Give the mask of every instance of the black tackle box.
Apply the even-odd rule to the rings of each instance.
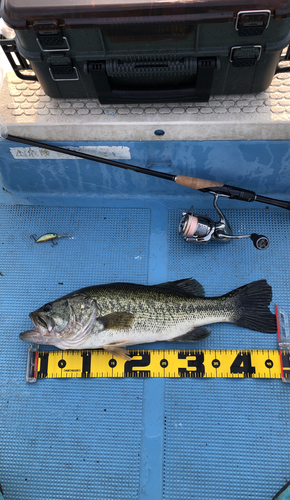
[[[97,98],[103,103],[186,102],[207,101],[211,95],[258,93],[268,88],[276,71],[287,71],[288,67],[279,68],[279,62],[290,57],[289,50],[282,52],[290,42],[290,0],[97,0],[2,0],[1,15],[4,20],[16,33],[15,39],[0,41],[18,76],[24,79],[38,79],[45,92],[51,97],[74,98]],[[27,68],[32,68],[36,76],[27,75]]]

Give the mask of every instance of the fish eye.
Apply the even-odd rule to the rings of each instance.
[[[52,305],[49,303],[43,306],[44,313],[45,312],[50,312],[52,309]]]

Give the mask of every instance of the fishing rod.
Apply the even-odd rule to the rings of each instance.
[[[22,143],[36,147],[39,147],[56,152],[97,162],[114,166],[120,168],[129,170],[175,182],[177,184],[204,192],[209,192],[224,196],[233,199],[249,202],[254,201],[276,206],[285,209],[290,210],[290,202],[275,199],[258,195],[255,192],[228,185],[215,181],[180,175],[171,174],[157,171],[142,167],[129,164],[114,160],[96,156],[79,151],[72,150],[35,140],[20,137],[8,134],[6,138],[11,141]]]
[[[231,239],[251,238],[255,247],[261,250],[268,247],[269,241],[267,237],[254,233],[247,235],[233,235],[231,228],[224,214],[218,206],[218,201],[219,197],[224,197],[249,202],[258,202],[290,210],[290,202],[276,199],[259,195],[253,191],[243,189],[225,184],[215,181],[180,175],[165,173],[134,165],[110,159],[100,157],[79,151],[73,150],[31,139],[27,139],[9,134],[5,138],[12,141],[29,145],[76,157],[114,166],[120,168],[171,181],[183,186],[203,192],[208,192],[214,196],[214,207],[219,216],[219,222],[214,222],[207,217],[194,214],[192,207],[188,212],[183,212],[179,227],[179,231],[186,241],[207,242],[211,239],[216,239],[222,241],[227,241]]]

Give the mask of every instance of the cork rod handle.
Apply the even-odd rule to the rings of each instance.
[[[211,181],[197,178],[179,175],[177,175],[175,181],[176,183],[181,185],[187,187],[198,190],[208,188],[221,187],[225,185],[215,181]]]

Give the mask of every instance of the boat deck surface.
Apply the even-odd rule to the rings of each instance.
[[[289,478],[290,446],[290,387],[279,379],[210,379],[200,378],[42,379],[31,385],[25,382],[27,347],[17,336],[32,325],[28,314],[43,304],[84,286],[121,281],[149,284],[192,277],[201,282],[207,296],[220,295],[254,280],[266,279],[273,288],[272,312],[276,304],[289,313],[290,258],[289,211],[261,205],[225,200],[221,203],[236,235],[254,232],[268,236],[271,244],[265,252],[256,250],[251,241],[211,242],[207,245],[186,244],[177,231],[182,212],[193,204],[195,211],[216,219],[210,195],[191,191],[169,182],[82,160],[65,158],[33,148],[2,141],[1,146],[0,262],[1,328],[0,363],[1,382],[0,395],[1,482],[5,500],[174,500],[270,500]],[[11,134],[58,142],[63,146],[75,147],[111,157],[158,170],[213,179],[255,190],[259,194],[289,199],[290,117],[290,80],[283,75],[276,77],[271,88],[258,96],[213,97],[207,105],[115,107],[109,110],[95,102],[55,100],[44,95],[37,85],[20,82],[10,75],[0,92],[9,98],[0,108]],[[202,349],[278,349],[277,336],[255,332],[228,324],[213,325],[211,336],[193,347]],[[36,244],[30,235],[40,236],[46,232],[66,233],[72,237],[59,239],[55,247],[49,243]],[[166,349],[169,345],[163,343],[143,346],[152,349]],[[164,129],[164,137],[153,134],[156,129]],[[186,343],[182,347],[189,350],[193,344]]]

